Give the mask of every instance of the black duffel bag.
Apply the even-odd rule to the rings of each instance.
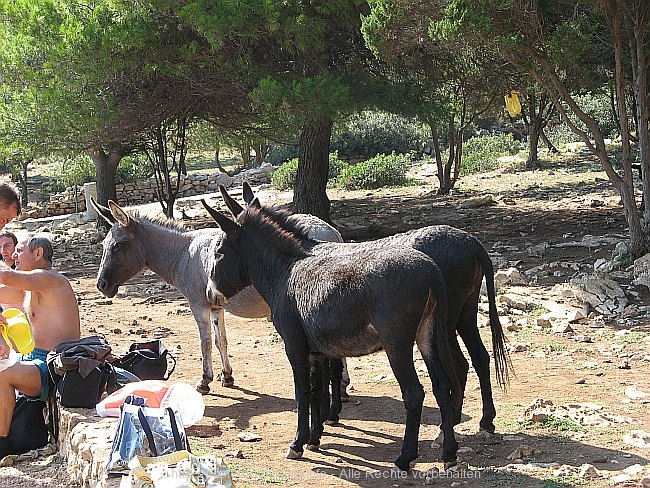
[[[141,380],[160,379],[167,380],[174,371],[176,364],[176,360],[167,349],[161,340],[155,340],[144,343],[134,343],[129,347],[129,352],[112,363],[113,366],[121,368],[134,374]]]

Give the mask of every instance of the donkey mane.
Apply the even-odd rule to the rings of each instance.
[[[137,210],[129,211],[129,216],[144,225],[155,225],[153,226],[163,227],[176,232],[181,233],[185,232],[187,229],[182,222],[170,218],[164,217],[146,215]]]
[[[292,214],[288,212],[276,210],[269,208],[248,206],[238,219],[240,225],[245,223],[252,228],[261,229],[260,234],[266,236],[269,242],[265,243],[266,246],[271,246],[277,250],[284,254],[300,257],[308,256],[308,252],[304,250],[302,245],[304,241],[311,241],[305,232],[298,226],[293,223],[289,218]]]

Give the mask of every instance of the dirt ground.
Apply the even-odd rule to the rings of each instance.
[[[648,450],[623,442],[629,431],[650,430],[650,403],[624,395],[627,387],[650,393],[650,319],[647,287],[622,283],[635,312],[573,323],[574,334],[554,333],[535,324],[542,311],[581,306],[553,292],[553,286],[591,268],[598,258],[610,259],[615,242],[627,235],[620,201],[607,180],[593,163],[575,160],[525,172],[499,172],[463,178],[451,197],[436,197],[432,167],[423,167],[418,175],[426,184],[402,189],[371,192],[328,192],[332,203],[332,218],[346,239],[368,239],[431,224],[447,224],[467,230],[479,237],[500,267],[514,266],[522,272],[538,266],[552,267],[553,273],[540,273],[528,286],[500,286],[499,295],[512,294],[524,300],[526,307],[502,308],[502,324],[525,323],[522,328],[507,332],[515,375],[506,392],[495,389],[497,435],[487,436],[477,432],[482,407],[476,374],[470,370],[461,424],[457,428],[462,463],[456,471],[443,473],[439,447],[431,445],[438,434],[439,412],[420,358],[415,361],[427,394],[420,433],[419,458],[409,476],[396,476],[390,468],[401,447],[404,414],[399,389],[383,353],[347,360],[352,380],[350,403],[344,404],[340,425],[327,426],[320,452],[306,452],[302,460],[290,461],[283,457],[294,435],[296,422],[292,377],[284,351],[271,323],[226,315],[230,354],[235,378],[234,388],[224,388],[215,380],[210,394],[205,396],[206,410],[201,426],[190,429],[192,447],[197,453],[213,452],[226,458],[237,487],[277,486],[392,487],[431,485],[471,487],[512,486],[532,487],[605,486],[637,486],[641,477],[649,474]],[[195,384],[200,377],[201,359],[195,323],[183,296],[148,271],[135,277],[110,301],[97,292],[95,280],[100,254],[99,246],[90,246],[72,255],[60,256],[57,265],[70,279],[79,299],[84,334],[104,333],[116,352],[124,352],[131,342],[161,337],[179,361],[171,380]],[[62,463],[54,457],[0,469],[1,486],[19,486],[27,475],[34,486],[69,485]],[[586,411],[592,422],[553,421],[535,422],[522,420],[526,407],[538,398],[557,405]],[[581,241],[587,235],[612,238],[597,247],[553,245]],[[283,204],[291,195],[261,191],[262,203]],[[257,442],[241,442],[237,435],[244,431],[260,436]],[[544,242],[551,245],[545,253],[531,253],[531,249]],[[490,348],[489,327],[480,328],[486,347]],[[578,342],[575,335],[592,336],[591,342]],[[595,468],[581,475],[580,470],[587,463]],[[492,195],[492,204],[481,204],[487,195]],[[215,351],[215,372],[221,368]]]

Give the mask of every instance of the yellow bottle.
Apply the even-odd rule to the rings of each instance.
[[[34,349],[35,345],[31,331],[31,328],[26,316],[21,310],[14,308],[8,308],[1,313],[7,319],[7,325],[2,328],[2,335],[9,346],[16,351],[22,354],[28,354]]]

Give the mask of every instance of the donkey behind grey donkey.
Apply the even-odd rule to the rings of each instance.
[[[205,394],[210,391],[209,383],[213,380],[211,322],[214,329],[215,338],[214,342],[220,353],[222,364],[221,382],[223,386],[232,386],[234,382],[227,349],[224,309],[236,316],[248,318],[262,318],[270,316],[270,309],[264,300],[254,288],[249,286],[231,298],[224,307],[210,303],[206,294],[209,274],[214,265],[215,252],[226,235],[218,228],[189,231],[175,220],[153,218],[141,215],[136,211],[128,213],[111,200],[106,208],[91,199],[92,204],[101,216],[112,225],[103,242],[103,253],[97,277],[97,288],[106,296],[110,298],[116,295],[118,288],[140,271],[146,268],[154,272],[181,292],[187,300],[198,327],[202,357],[202,377],[197,386],[198,391]],[[338,231],[325,222],[311,215],[296,214],[293,218],[297,225],[301,225],[311,238],[326,241],[343,241]]]
[[[479,424],[481,429],[491,433],[495,431],[494,420],[496,413],[493,399],[490,372],[490,358],[480,336],[477,321],[478,307],[482,281],[485,276],[489,309],[489,319],[497,382],[503,389],[508,384],[510,364],[505,344],[505,339],[498,315],[496,303],[493,266],[489,255],[479,240],[468,232],[445,225],[438,225],[417,229],[378,240],[346,244],[356,249],[376,249],[399,245],[416,249],[426,254],[434,260],[444,275],[447,298],[447,331],[451,339],[456,343],[455,335],[457,331],[466,346],[479,380],[482,400],[482,417]],[[242,195],[246,204],[251,204],[255,197],[249,184],[244,182]],[[238,216],[244,209],[231,198],[227,198],[226,204],[233,215]],[[317,246],[313,250],[327,256],[328,246]],[[460,376],[464,392],[467,377],[467,373]],[[454,420],[454,425],[460,421],[459,417]],[[261,207],[262,211],[267,207]]]
[[[444,279],[435,262],[423,253],[403,246],[356,249],[344,243],[314,243],[291,219],[289,214],[268,209],[261,211],[259,201],[255,200],[233,220],[202,203],[227,236],[216,251],[219,255],[211,274],[210,299],[215,302],[232,297],[251,283],[271,307],[274,326],[284,341],[286,354],[292,367],[298,415],[297,433],[286,454],[291,460],[303,456],[305,443],[310,450],[319,449],[324,417],[313,404],[322,398],[323,383],[310,384],[310,353],[316,352],[331,357],[361,356],[384,349],[401,390],[406,414],[406,426],[401,452],[394,464],[405,472],[417,457],[418,439],[424,395],[414,364],[413,346],[416,342],[427,368],[441,413],[444,437],[442,459],[446,463],[455,462],[458,445],[454,437],[452,409],[460,410],[462,399],[459,358],[452,349],[446,329],[446,299]],[[317,248],[322,245],[330,247],[325,255],[319,255]],[[221,186],[222,195],[227,202],[230,197]]]

